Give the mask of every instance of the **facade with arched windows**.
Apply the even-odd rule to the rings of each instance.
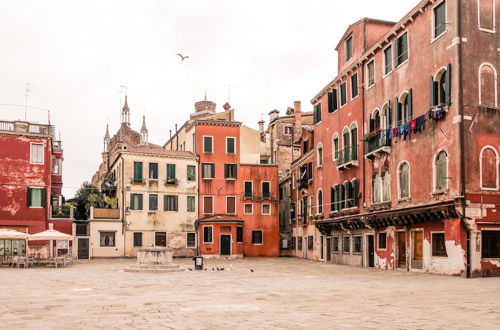
[[[500,138],[500,110],[498,97],[500,60],[496,24],[500,0],[462,2],[458,7],[458,0],[427,1],[423,0],[400,21],[395,23],[364,19],[350,25],[337,46],[339,74],[310,100],[321,116],[314,128],[317,141],[321,141],[323,150],[331,150],[331,155],[324,154],[324,159],[314,178],[315,191],[321,191],[323,218],[315,222],[323,237],[319,244],[325,261],[390,269],[416,270],[463,276],[500,275],[500,225],[497,218],[500,213],[500,177],[499,166]],[[354,148],[357,159],[352,158]]]

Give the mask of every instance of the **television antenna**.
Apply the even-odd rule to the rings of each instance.
[[[33,91],[34,90],[29,89],[30,86],[35,86],[29,83],[26,83],[25,90],[25,95],[24,93],[25,99],[25,114],[24,118],[25,122],[27,120],[27,116],[28,100],[29,93]]]

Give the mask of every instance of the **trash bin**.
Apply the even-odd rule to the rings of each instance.
[[[197,256],[193,258],[195,266],[195,270],[203,270],[203,257],[199,256]]]

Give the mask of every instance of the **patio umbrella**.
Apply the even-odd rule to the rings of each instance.
[[[14,230],[8,229],[0,229],[0,239],[15,240],[23,240],[28,238],[29,236],[28,234]]]
[[[65,234],[53,229],[50,229],[45,231],[30,235],[27,240],[73,240],[73,236],[71,235]]]

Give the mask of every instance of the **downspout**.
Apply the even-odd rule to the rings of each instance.
[[[126,239],[126,220],[125,201],[125,187],[124,168],[124,160],[122,157],[121,168],[122,176],[121,174],[122,188],[122,230],[124,242],[124,255],[125,257]],[[121,158],[121,153],[120,156]]]
[[[457,34],[460,39],[457,45],[458,73],[458,104],[460,115],[459,135],[460,147],[460,185],[461,211],[461,221],[466,231],[467,238],[470,238],[470,231],[466,222],[466,201],[465,154],[465,139],[464,116],[463,93],[462,69],[463,65],[462,46],[462,38],[461,9],[462,7],[461,0],[457,0],[457,11],[456,15],[457,21]],[[466,259],[466,275],[469,279],[471,276],[470,251],[471,249],[467,248]],[[467,240],[467,247],[469,247],[469,241]]]

